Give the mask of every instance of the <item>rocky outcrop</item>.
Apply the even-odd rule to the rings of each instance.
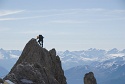
[[[15,84],[9,80],[5,80],[3,84]]]
[[[94,76],[93,72],[88,72],[90,73],[86,73],[84,77],[84,84],[97,84],[96,80]]]
[[[64,73],[61,66],[61,62],[59,56],[56,56],[56,51],[57,50],[53,49],[49,51],[44,48],[43,48],[37,43],[36,39],[31,39],[26,45],[20,57],[9,73],[4,79],[5,80],[9,80],[15,83],[16,84],[66,84],[66,79],[64,75]]]
[[[0,80],[0,84],[3,83],[3,79],[1,77]]]

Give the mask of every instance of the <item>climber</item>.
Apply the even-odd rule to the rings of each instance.
[[[41,35],[40,35],[38,36],[37,37],[38,41],[40,45],[42,45],[43,48],[43,38],[45,38]]]

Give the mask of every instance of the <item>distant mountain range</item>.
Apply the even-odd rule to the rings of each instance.
[[[11,71],[10,70],[16,62],[20,55],[22,51],[16,50],[8,50],[0,49],[0,77],[6,76],[5,75],[9,72],[7,71]]]
[[[120,57],[116,58],[113,60],[107,60],[103,62],[98,62],[97,64],[97,62],[90,65],[83,65],[71,68],[67,70],[65,70],[65,75],[67,78],[67,80],[68,84],[82,84],[83,82],[83,78],[85,73],[92,72],[94,72],[95,77],[97,81],[97,84],[124,84],[125,82],[125,59],[124,61],[121,57],[119,58]],[[124,56],[123,58],[125,58]]]
[[[84,74],[89,72],[90,71],[94,72],[95,78],[97,79],[97,83],[100,84],[124,84],[125,82],[125,49],[121,50],[121,51],[115,48],[107,51],[106,50],[91,48],[87,50],[75,51],[68,51],[70,50],[63,51],[59,51],[56,53],[60,56],[63,68],[65,71],[65,76],[66,74],[68,84],[83,84],[83,80]],[[0,66],[7,70],[8,71],[10,70],[17,60],[21,54],[22,51],[16,50],[8,50],[0,49]],[[2,69],[0,68],[1,69],[0,72]],[[0,76],[2,76],[1,74]]]
[[[108,60],[115,60],[113,61],[117,60],[121,60],[121,59],[125,60],[125,49],[124,49],[120,51],[119,50],[115,48],[108,51],[100,49],[91,48],[87,50],[77,51],[67,51],[69,50],[63,51],[65,52],[60,51],[57,53],[60,57],[63,65],[63,68],[66,70],[76,66],[85,65],[95,65],[95,63],[100,63],[104,62]]]
[[[95,77],[97,81],[97,84],[125,84],[125,49],[124,49],[120,51],[119,50],[115,48],[108,51],[99,49],[92,49],[91,47],[91,49],[84,51],[86,50],[80,51],[67,51],[69,50],[62,52],[63,51],[58,52],[58,53],[61,58],[64,69],[66,69],[65,72],[65,74],[67,78],[67,83],[70,84],[82,84],[83,82],[83,78],[86,73],[90,72],[94,72]]]
[[[8,72],[4,67],[0,66],[0,78],[3,78]]]

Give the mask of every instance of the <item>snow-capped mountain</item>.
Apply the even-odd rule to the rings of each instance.
[[[5,50],[1,48],[0,51],[0,59],[9,59],[14,58],[18,59],[18,58],[20,55],[22,51],[16,50]]]
[[[59,55],[61,59],[62,65],[64,70],[66,70],[76,66],[85,65],[91,65],[89,64],[93,65],[99,62],[103,62],[107,60],[111,60],[114,64],[116,62],[113,62],[117,60],[118,61],[122,59],[125,60],[125,49],[121,51],[119,51],[119,50],[115,48],[108,51],[100,49],[91,48],[87,50],[75,51],[68,51],[70,50],[62,51],[57,51],[57,55]],[[12,67],[19,57],[21,55],[22,51],[16,50],[8,50],[0,49],[0,66],[1,66],[5,68],[9,71]]]
[[[8,50],[0,49],[0,66],[1,66],[8,70],[9,72],[10,70],[15,63],[19,57],[22,51],[16,50]]]
[[[85,74],[89,72],[93,72],[97,81],[97,84],[124,84],[125,82],[125,62],[121,61],[123,60],[120,61],[122,64],[115,62],[111,63],[113,62],[109,60],[107,61],[106,61],[99,63],[95,64],[95,66],[87,65],[83,65],[71,68],[65,71],[65,75],[67,79],[67,83],[70,84],[77,84],[75,83],[79,84],[83,84],[83,78]]]
[[[120,51],[115,48],[108,51],[104,50],[96,49],[92,49],[91,47],[91,49],[84,51],[68,51],[60,52],[58,53],[61,58],[63,66],[63,67],[68,70],[65,70],[65,75],[67,79],[68,84],[83,84],[83,80],[84,74],[85,74],[89,72],[94,72],[95,78],[96,76],[97,82],[99,84],[124,84],[125,82],[125,53],[125,49],[121,51]]]
[[[107,60],[112,60],[113,64],[117,59],[117,61],[121,59],[125,60],[125,50],[120,51],[115,48],[108,51],[99,49],[91,49],[93,48],[89,49],[85,51],[86,50],[80,51],[69,51],[67,50],[63,52],[61,51],[57,53],[60,57],[62,61],[63,67],[65,70],[76,66],[83,65],[88,65],[100,62],[103,62]]]

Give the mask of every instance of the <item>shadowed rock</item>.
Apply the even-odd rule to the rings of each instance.
[[[88,72],[90,73],[86,73],[84,77],[84,84],[97,84],[96,81],[95,77],[94,76],[93,72]]]
[[[0,83],[3,83],[3,79],[0,78]]]
[[[56,56],[56,51],[57,50],[53,49],[49,51],[39,46],[36,40],[37,39],[31,39],[26,45],[21,55],[18,60],[9,73],[4,79],[5,80],[9,80],[15,83],[16,84],[66,84],[66,79],[64,75],[64,73],[62,69],[61,62],[59,56]]]

